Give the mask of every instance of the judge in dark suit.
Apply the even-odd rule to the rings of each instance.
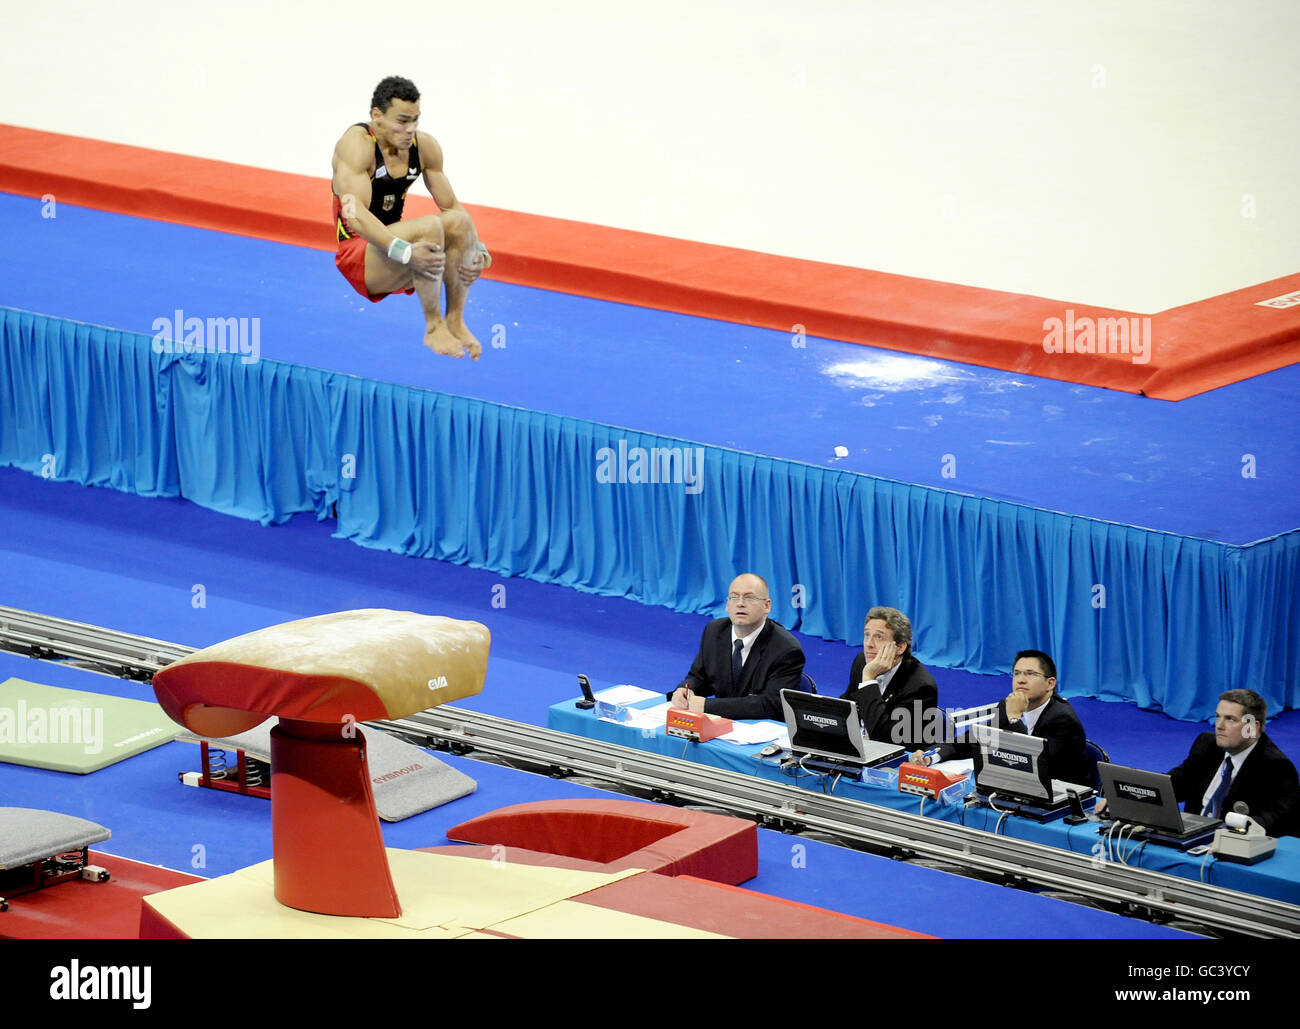
[[[1260,695],[1244,688],[1222,692],[1216,709],[1214,733],[1207,732],[1197,736],[1186,759],[1170,772],[1177,798],[1187,811],[1221,817],[1232,812],[1237,802],[1246,804],[1250,816],[1272,836],[1300,835],[1300,787],[1295,766],[1265,734],[1266,703]]]
[[[912,633],[910,621],[902,612],[890,607],[872,607],[865,619],[863,651],[854,659],[847,687],[841,698],[855,701],[863,733],[874,741],[898,744],[910,749],[922,746],[925,726],[939,726],[937,685],[930,673],[911,653]]]
[[[999,702],[992,725],[1001,730],[1028,734],[1044,740],[1044,753],[1051,778],[1086,786],[1094,784],[1093,766],[1086,753],[1084,729],[1070,702],[1056,693],[1057,671],[1051,656],[1039,650],[1025,650],[1017,653],[1013,666],[1013,691]],[[939,749],[936,760],[941,761],[971,757],[973,744],[968,741],[944,743]],[[927,764],[931,763],[921,755],[913,755]]]
[[[727,617],[716,619],[705,627],[698,653],[685,679],[668,697],[675,706],[732,719],[782,719],[780,689],[800,689],[805,659],[800,644],[786,629],[768,618],[771,604],[767,582],[755,574],[742,574],[732,581],[727,598]]]

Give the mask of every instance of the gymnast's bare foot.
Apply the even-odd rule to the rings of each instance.
[[[456,315],[448,316],[446,323],[455,337],[464,344],[465,350],[473,360],[477,360],[481,354],[482,350],[481,344],[466,326],[462,318]]]
[[[424,344],[437,354],[457,358],[465,357],[465,345],[450,329],[445,321],[439,321],[435,326],[427,327],[424,339]],[[478,354],[474,351],[473,355],[476,359]]]

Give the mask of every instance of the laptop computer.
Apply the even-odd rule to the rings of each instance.
[[[1095,794],[1090,786],[1050,778],[1049,762],[1044,752],[1046,740],[1031,735],[1001,730],[986,724],[975,724],[970,727],[969,738],[972,744],[976,791],[985,797],[992,794],[1045,810],[1061,809],[1069,804],[1071,790],[1083,801]]]
[[[837,764],[862,768],[881,764],[903,754],[903,748],[896,744],[875,742],[863,736],[855,702],[848,700],[821,696],[785,688],[781,693],[783,713],[790,740],[791,750],[794,754],[824,759]]]
[[[1159,834],[1181,841],[1208,833],[1223,824],[1222,819],[1180,811],[1172,781],[1169,775],[1099,761],[1098,767],[1101,777],[1103,794],[1107,801],[1107,813],[1116,820],[1145,826]]]

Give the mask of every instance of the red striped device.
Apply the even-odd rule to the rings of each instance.
[[[666,734],[689,739],[699,742],[704,742],[730,732],[733,728],[731,720],[707,715],[679,708],[669,708],[666,718]]]
[[[898,782],[898,791],[934,798],[946,788],[959,781],[961,777],[952,777],[932,768],[912,763],[904,763],[899,767]]]

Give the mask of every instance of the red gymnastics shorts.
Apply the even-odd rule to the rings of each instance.
[[[372,302],[379,302],[389,294],[372,294],[367,290],[365,282],[365,257],[368,244],[364,237],[354,236],[340,242],[337,247],[335,262],[339,271],[358,293]],[[410,295],[414,292],[412,288],[394,291]]]

